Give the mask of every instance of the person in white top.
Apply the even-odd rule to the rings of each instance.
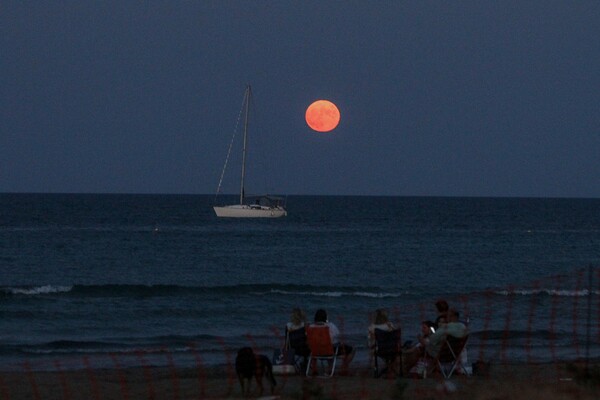
[[[338,349],[338,354],[343,355],[343,365],[346,369],[352,360],[355,354],[355,349],[351,346],[347,344],[341,342],[339,338],[340,332],[336,325],[333,323],[328,321],[327,314],[324,309],[320,309],[316,312],[313,325],[320,326],[325,325],[329,328],[329,332],[332,343],[334,347]]]
[[[382,309],[377,309],[375,312],[375,316],[374,321],[368,328],[368,333],[367,337],[369,348],[373,348],[375,345],[375,330],[378,329],[386,331],[391,331],[395,329],[394,325],[389,321],[388,314],[386,310]]]
[[[294,308],[291,313],[290,320],[286,325],[286,335],[285,348],[286,350],[293,349],[296,356],[301,356],[303,360],[300,366],[301,370],[305,370],[310,350],[306,341],[306,335],[305,331],[306,321],[306,314],[299,308]]]
[[[286,325],[287,332],[294,331],[298,329],[301,329],[305,327],[306,319],[306,315],[302,309],[298,308],[294,308],[291,315],[290,320]]]

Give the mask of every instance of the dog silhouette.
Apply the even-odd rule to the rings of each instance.
[[[273,394],[276,385],[276,381],[273,375],[272,363],[267,356],[256,354],[253,351],[250,347],[243,347],[238,351],[235,363],[236,372],[241,386],[243,396],[249,396],[252,377],[255,377],[259,391],[259,396],[261,396],[263,392],[263,377],[266,377],[271,386],[271,394]]]

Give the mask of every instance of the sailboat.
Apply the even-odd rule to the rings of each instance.
[[[218,206],[213,207],[217,217],[244,218],[276,218],[286,216],[287,212],[282,198],[268,195],[254,196],[245,196],[246,159],[248,138],[248,122],[250,101],[252,95],[251,86],[247,85],[244,96],[242,107],[244,111],[244,125],[242,155],[241,180],[239,200],[238,204]],[[223,170],[217,191],[217,195],[219,194],[221,185],[229,157],[228,153]],[[229,152],[232,150],[230,144]]]

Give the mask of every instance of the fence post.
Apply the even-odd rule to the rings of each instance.
[[[589,368],[590,350],[591,332],[591,326],[592,322],[591,317],[592,299],[593,289],[593,268],[591,263],[588,268],[588,291],[587,318],[586,341],[586,348],[585,371],[585,375],[589,376],[590,373]]]

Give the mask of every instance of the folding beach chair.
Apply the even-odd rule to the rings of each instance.
[[[465,350],[469,335],[467,335],[461,338],[457,338],[452,336],[446,336],[446,337],[436,359],[437,367],[446,379],[450,378],[456,369],[460,368],[465,375],[469,375],[464,365],[463,366],[460,362],[461,353]]]
[[[332,377],[334,373],[338,354],[338,348],[333,346],[329,331],[329,327],[325,325],[321,326],[315,325],[311,325],[306,328],[307,340],[310,351],[306,371],[306,376],[309,376],[312,368],[316,374],[319,370],[319,363],[321,368],[326,371],[325,362],[330,370],[327,376]]]
[[[401,339],[401,330],[397,329],[390,331],[375,329],[375,346],[373,350],[374,366],[374,377],[380,377],[383,373],[391,371],[394,373],[394,376],[398,376],[402,375]],[[385,362],[385,366],[380,372],[378,362],[379,357]],[[400,360],[400,368],[396,369],[397,360]]]
[[[295,329],[296,330],[287,331],[286,340],[286,349],[294,349],[294,364],[297,372],[300,373],[304,371],[306,367],[310,353],[310,350],[308,346],[307,337],[305,328]]]

